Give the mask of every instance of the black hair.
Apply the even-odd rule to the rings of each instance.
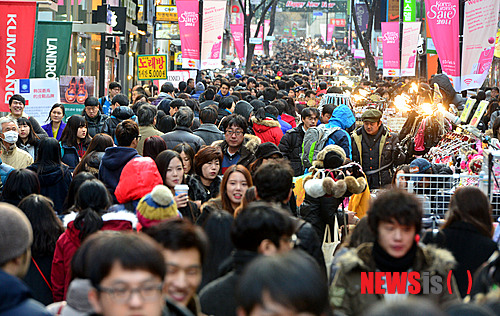
[[[171,93],[175,91],[175,89],[171,83],[168,82],[164,83],[161,87],[161,92],[166,93]]]
[[[101,238],[92,245],[89,250],[88,255],[85,261],[88,268],[87,274],[93,286],[98,289],[103,279],[107,277],[116,263],[119,263],[125,270],[143,270],[147,271],[163,280],[166,273],[166,267],[164,258],[160,246],[148,236],[142,233],[129,232],[131,233],[124,233],[108,234],[105,238]]]
[[[314,115],[318,116],[318,114],[317,109],[308,107],[305,107],[301,112],[301,119],[304,120],[304,118],[313,116]],[[316,118],[318,118],[317,116]]]
[[[232,97],[228,96],[229,97],[223,97],[219,102],[219,109],[229,109],[231,108],[233,103],[235,103],[234,99]]]
[[[92,173],[84,171],[82,171],[74,176],[69,186],[68,191],[66,198],[64,202],[64,210],[68,210],[74,206],[75,202],[76,195],[80,187],[85,181],[90,180],[96,179],[96,178]]]
[[[269,162],[260,166],[256,171],[253,177],[255,187],[256,187],[259,198],[266,201],[273,202],[283,202],[288,198],[293,185],[293,177],[294,173],[289,164],[282,159]]]
[[[205,100],[213,100],[215,96],[216,92],[212,89],[210,88],[208,88],[203,92]]]
[[[202,228],[184,219],[178,218],[174,218],[169,220],[168,220],[152,226],[144,230],[144,232],[160,244],[166,249],[174,251],[184,250],[192,248],[195,248],[199,251],[201,263],[205,260],[208,248],[208,240]]]
[[[417,234],[421,230],[422,208],[421,204],[417,197],[402,190],[393,188],[390,190],[384,191],[377,196],[377,197],[373,202],[368,213],[368,221],[370,228],[375,236],[378,237],[378,228],[380,221],[388,222],[397,221],[400,225],[415,226]]]
[[[199,104],[198,100],[194,99],[187,99],[186,102],[186,106],[190,108],[193,112],[198,112],[200,111]]]
[[[199,113],[199,118],[202,123],[207,124],[215,124],[217,120],[217,111],[213,108],[209,106],[205,106]]]
[[[265,88],[269,87],[269,83],[265,81],[259,81],[258,85],[260,86],[261,85],[265,87]]]
[[[78,214],[74,221],[74,227],[79,230],[79,239],[82,241],[91,234],[101,229],[103,225],[103,221],[101,217],[111,204],[111,197],[105,186],[101,181],[95,179],[93,180],[88,180],[83,183],[78,190],[76,196],[75,206],[78,211]]]
[[[327,83],[325,82],[320,82],[319,85],[320,90],[325,90],[327,87]]]
[[[271,101],[273,101],[275,98],[276,100],[277,93],[276,89],[275,89],[271,87],[266,87],[263,92],[264,100]]]
[[[54,252],[58,238],[64,231],[63,225],[57,216],[54,210],[52,201],[46,197],[38,194],[31,194],[21,200],[18,206],[25,214],[28,218],[31,224],[33,232],[33,242],[31,246],[31,251],[33,256],[52,256]]]
[[[67,122],[66,126],[63,131],[61,137],[60,141],[68,146],[72,146],[76,147],[78,144],[77,132],[80,127],[87,127],[87,123],[84,117],[80,115],[75,114],[70,117]],[[89,145],[91,139],[87,131],[84,139],[81,141],[85,147]]]
[[[100,105],[99,101],[96,97],[90,96],[85,100],[84,105],[85,107],[90,106],[95,107],[93,106],[100,107]]]
[[[51,108],[49,112],[48,119],[47,117],[46,122],[51,120],[51,115],[52,111],[56,108],[61,108],[63,115],[64,118],[65,114],[65,109],[64,105],[59,103],[55,103]]]
[[[313,258],[304,253],[292,251],[282,255],[270,256],[263,256],[250,263],[243,274],[239,282],[237,290],[237,303],[249,316],[256,306],[266,307],[264,296],[267,294],[272,301],[297,313],[306,313],[318,316],[328,314],[329,306],[328,285],[318,265]]]
[[[235,219],[231,232],[231,239],[236,249],[257,252],[258,248],[262,241],[267,239],[271,241],[276,247],[280,248],[280,239],[284,236],[291,236],[294,232],[294,226],[292,220],[283,210],[272,204],[265,202],[260,201],[256,202],[252,202],[245,208],[241,211]]]
[[[232,127],[238,127],[242,129],[243,129],[244,134],[247,130],[248,126],[248,124],[246,120],[242,115],[236,114],[233,114],[226,116],[222,123],[223,130],[226,131],[227,128]]]
[[[171,150],[165,150],[158,154],[158,155],[155,160],[156,165],[161,176],[163,181],[163,184],[166,185],[166,175],[168,168],[169,165],[172,159],[177,158],[181,161],[181,164],[183,164],[182,158],[181,158],[179,153],[175,151]]]
[[[120,88],[121,91],[122,89],[122,87],[120,83],[116,82],[110,82],[108,86],[108,89],[111,90],[115,89],[116,88]]]
[[[17,121],[18,127],[23,125],[27,125],[29,127],[30,131],[28,135],[26,144],[29,144],[33,146],[38,146],[39,142],[40,144],[40,139],[36,133],[35,133],[31,122],[28,118],[24,117],[21,117],[17,119]],[[16,143],[18,147],[23,143],[22,139],[19,137],[17,142]],[[35,155],[36,157],[36,152]]]
[[[332,115],[333,112],[336,107],[334,104],[325,104],[322,109],[322,113],[321,114],[323,115],[328,114]]]
[[[286,82],[282,80],[278,80],[276,84],[276,85],[278,88],[278,90],[286,90],[287,84],[286,86]]]
[[[15,207],[19,201],[31,194],[40,194],[40,183],[37,174],[32,171],[28,169],[13,169],[9,174],[4,184],[2,193],[2,197],[4,201],[9,202],[17,202]]]
[[[179,144],[175,146],[173,150],[179,153],[180,155],[183,151],[185,153],[188,158],[190,162],[191,169],[190,169],[188,174],[193,174],[194,172],[194,160],[195,152],[193,148],[187,143],[179,143]]]
[[[154,106],[147,103],[143,104],[141,104],[137,111],[137,115],[138,121],[140,126],[147,126],[152,125],[157,114],[157,108]]]
[[[167,133],[171,131],[175,128],[175,121],[172,116],[168,115],[165,115],[164,111],[159,110],[158,113],[157,117],[156,128],[163,133]],[[160,112],[164,113],[162,114],[164,115],[160,115]]]
[[[284,100],[279,99],[281,100],[276,100],[270,103],[271,106],[274,106],[277,110],[279,115],[283,114],[285,108],[285,104],[288,103]],[[283,103],[284,102],[286,103]]]
[[[178,98],[177,98],[173,100],[169,103],[170,108],[179,108],[183,106],[186,106],[186,104],[185,100]]]
[[[61,148],[59,142],[54,138],[50,137],[46,137],[41,140],[38,150],[38,153],[36,162],[37,170],[37,174],[43,174],[44,169],[49,168],[55,166],[60,166],[62,171],[63,165],[61,155]]]
[[[143,157],[149,157],[155,160],[159,153],[167,149],[167,148],[165,141],[159,136],[155,135],[149,137],[144,141],[143,152]]]
[[[129,105],[129,101],[127,97],[123,94],[118,94],[114,96],[111,102],[112,106],[113,105],[118,102],[119,106],[127,106]]]
[[[81,159],[79,163],[75,168],[73,172],[73,176],[74,176],[83,171],[89,168],[88,162],[95,158],[94,153],[99,152],[104,153],[107,148],[114,146],[114,142],[110,135],[103,133],[97,133],[92,139],[84,155]],[[98,165],[97,169],[95,173],[99,172],[98,171]]]
[[[179,91],[185,91],[185,90],[187,87],[187,83],[185,81],[181,81],[180,83],[179,81],[178,87]],[[188,80],[189,82],[189,79]]]
[[[116,128],[115,133],[115,137],[117,141],[117,145],[126,147],[131,145],[132,141],[138,137],[140,133],[139,132],[139,128],[136,122],[130,119],[128,119],[119,123]]]
[[[9,100],[9,106],[12,105],[13,101],[19,101],[23,103],[23,105],[26,105],[26,102],[24,97],[18,94],[14,94]]]

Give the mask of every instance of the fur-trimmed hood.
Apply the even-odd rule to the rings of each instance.
[[[254,155],[257,149],[257,148],[261,143],[261,142],[260,138],[254,135],[249,134],[245,134],[244,137],[243,146]],[[213,146],[218,146],[223,148],[224,146],[225,140],[217,140],[219,141],[215,141],[210,145]]]
[[[253,127],[255,130],[256,126],[262,126],[271,128],[274,127],[279,127],[280,129],[280,125],[279,122],[270,118],[266,118],[262,120],[257,119],[256,117],[252,117],[251,120],[253,124]]]
[[[134,213],[126,211],[119,211],[117,212],[112,212],[106,213],[101,216],[103,222],[112,221],[129,221],[132,225],[133,228],[137,228],[136,227],[138,221],[136,216]],[[69,223],[75,220],[78,213],[76,212],[72,212],[66,215],[65,215],[63,219],[63,223],[64,227],[68,227]]]
[[[428,245],[427,246],[419,244],[418,247],[416,257],[412,267],[414,271],[424,271],[435,272],[441,275],[447,275],[450,269],[454,268],[456,264],[456,261],[451,253],[447,250]],[[375,263],[372,256],[373,243],[364,243],[357,248],[347,251],[339,260],[339,264],[344,273],[347,273],[356,269],[367,271],[376,271]]]

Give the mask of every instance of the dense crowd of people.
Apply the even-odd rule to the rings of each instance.
[[[349,103],[330,101],[329,96],[338,97],[351,88],[331,85],[323,76],[325,70],[299,61],[311,59],[311,52],[295,43],[277,45],[275,56],[256,59],[250,75],[241,75],[236,71],[224,76],[204,74],[175,86],[171,83],[134,87],[128,98],[117,81],[109,83],[107,96],[86,98],[83,113],[66,118],[64,104],[53,104],[45,126],[25,114],[26,100],[19,94],[9,98],[10,115],[0,118],[0,176],[1,182],[0,231],[0,315],[221,315],[500,315],[500,260],[490,200],[479,188],[468,186],[455,190],[445,205],[449,212],[441,228],[428,231],[421,225],[425,215],[418,195],[407,192],[405,179],[395,180],[400,173],[412,173],[417,193],[438,188],[417,184],[434,174],[445,175],[454,173],[448,166],[433,163],[402,148],[403,135],[395,133],[383,121],[383,109],[370,108],[357,118]],[[412,283],[404,281],[394,294],[385,286],[387,279],[374,281],[384,292],[363,293],[368,281],[361,276],[373,272],[429,274],[444,280],[440,291],[411,292]],[[498,88],[489,89],[490,107],[482,121],[484,130],[491,129],[495,137],[500,131]],[[390,100],[405,83],[362,80],[354,90],[371,87],[374,95]],[[333,244],[326,235],[338,236],[342,230],[342,239],[335,242],[335,252],[325,250]],[[415,280],[424,289],[430,288],[424,278]],[[345,51],[335,52],[338,60],[347,60]],[[357,74],[359,65],[353,61],[350,71]],[[378,192],[370,203],[370,191]]]

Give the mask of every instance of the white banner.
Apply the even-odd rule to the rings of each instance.
[[[158,87],[161,87],[164,83],[168,82],[173,83],[174,87],[178,87],[178,84],[182,81],[186,82],[191,78],[195,79],[197,74],[197,70],[179,70],[175,71],[168,71],[167,74],[167,79],[165,80],[158,80]]]
[[[401,76],[415,76],[416,61],[417,53],[417,49],[419,37],[420,32],[421,22],[403,22],[403,32],[401,52]]]
[[[216,69],[222,67],[221,62],[222,48],[223,36],[225,17],[226,1],[204,1],[203,8],[202,34],[201,57],[201,69]]]
[[[15,93],[23,96],[26,101],[26,106],[24,112],[28,115],[35,118],[41,125],[46,121],[52,106],[56,103],[60,103],[60,94],[59,79],[56,78],[52,79],[42,79],[15,79]]]

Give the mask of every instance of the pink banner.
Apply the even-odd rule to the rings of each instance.
[[[243,61],[245,57],[244,44],[244,28],[243,17],[244,19],[243,13],[232,13],[231,16],[232,21],[230,27],[237,55],[240,61]]]
[[[476,0],[474,1],[469,1],[465,3],[463,46],[461,86],[462,90],[480,88],[488,75],[494,54],[495,48],[495,38],[497,31],[497,23],[500,1],[496,0]]]
[[[456,91],[460,91],[460,62],[459,39],[459,0],[425,0],[427,21],[431,35],[437,51],[443,72],[449,77]]]
[[[382,22],[381,25],[382,30],[383,52],[383,77],[392,77],[400,75],[400,60],[399,39],[400,31],[399,22]]]
[[[416,61],[419,36],[421,26],[421,22],[403,22],[403,33],[401,53],[401,76],[415,76]]]
[[[221,61],[223,36],[225,17],[226,1],[204,1],[203,4],[202,44],[201,49],[201,69],[216,69],[222,67]]]
[[[333,24],[328,24],[327,37],[327,43],[330,44],[332,43],[333,34],[335,29],[335,25]]]
[[[176,0],[178,18],[181,43],[182,57],[182,68],[187,69],[198,69],[200,64],[199,30],[199,1],[183,0]]]

